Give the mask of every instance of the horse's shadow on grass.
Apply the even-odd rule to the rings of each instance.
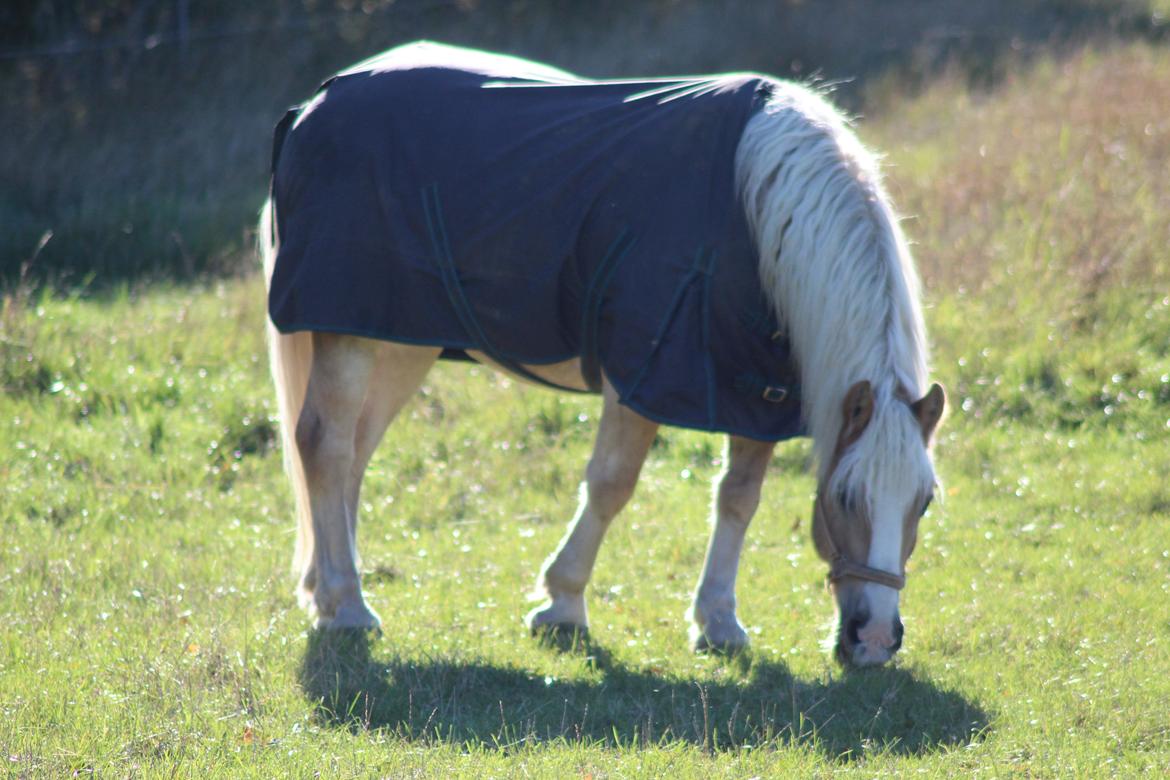
[[[977,741],[989,722],[986,713],[973,702],[895,667],[842,675],[826,681],[807,681],[794,678],[784,664],[746,654],[723,661],[726,680],[698,682],[660,675],[656,669],[635,670],[614,661],[603,648],[586,640],[560,651],[573,653],[597,672],[572,681],[540,676],[520,668],[453,659],[375,659],[366,633],[312,632],[300,670],[300,681],[307,695],[318,703],[318,716],[324,724],[355,729],[390,729],[403,737],[423,742],[510,747],[559,739],[629,747],[683,741],[714,751],[772,745],[801,745],[845,761],[877,749],[910,756]]]

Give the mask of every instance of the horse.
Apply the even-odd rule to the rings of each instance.
[[[835,658],[847,668],[885,664],[903,644],[899,599],[918,526],[937,486],[930,445],[946,404],[942,387],[930,383],[919,277],[875,159],[822,92],[754,73],[671,79],[597,81],[506,55],[420,42],[396,48],[330,78],[307,104],[293,108],[276,128],[270,193],[258,229],[268,293],[268,340],[287,472],[296,498],[298,596],[320,629],[378,629],[381,620],[362,595],[356,529],[363,472],[388,427],[439,358],[475,360],[539,385],[602,395],[602,413],[575,515],[536,579],[536,606],[524,619],[532,633],[589,630],[585,592],[604,534],[631,496],[660,424],[727,434],[723,471],[714,483],[709,544],[688,617],[693,650],[736,652],[749,642],[736,613],[736,579],[742,548],[776,441],[810,435],[816,464],[812,535],[836,608]]]

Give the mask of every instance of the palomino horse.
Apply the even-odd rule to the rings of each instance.
[[[750,74],[698,78],[599,82],[509,57],[420,42],[393,50],[330,79],[307,105],[291,110],[276,131],[271,198],[262,215],[260,234],[269,288],[270,350],[282,421],[287,468],[297,497],[299,593],[321,628],[376,628],[381,622],[363,597],[357,561],[357,516],[362,475],[381,436],[440,356],[476,359],[542,385],[602,393],[603,411],[576,515],[538,578],[541,605],[526,616],[530,629],[589,627],[584,592],[607,527],[629,499],[659,423],[729,433],[724,470],[715,487],[712,534],[690,614],[695,649],[743,647],[748,638],[736,615],[735,584],[741,550],[776,440],[811,434],[819,466],[813,526],[816,550],[826,560],[838,614],[836,657],[853,666],[885,663],[903,643],[898,606],[906,562],[936,481],[928,447],[945,405],[940,386],[928,386],[926,344],[916,271],[873,160],[835,110],[809,88]]]

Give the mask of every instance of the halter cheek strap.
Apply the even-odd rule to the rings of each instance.
[[[823,502],[819,500],[816,505],[825,529],[824,539],[829,549],[830,569],[827,580],[834,583],[848,577],[887,586],[895,590],[902,590],[906,583],[905,576],[853,562],[840,549],[833,540],[828,521],[824,517]]]

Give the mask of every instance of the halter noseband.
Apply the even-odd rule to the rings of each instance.
[[[816,505],[816,511],[820,516],[825,529],[824,538],[829,549],[830,569],[827,579],[833,583],[847,577],[875,583],[899,590],[904,588],[906,581],[905,576],[863,565],[850,560],[834,541],[827,518],[824,517],[823,501],[819,496]]]

